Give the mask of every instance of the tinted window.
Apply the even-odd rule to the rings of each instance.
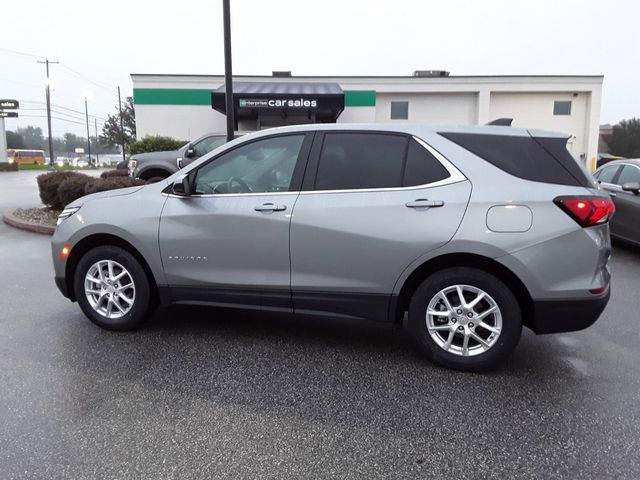
[[[616,165],[612,166],[605,167],[597,173],[597,179],[601,182],[609,183],[613,183],[613,179],[620,166]]]
[[[442,180],[449,177],[449,173],[439,161],[426,149],[411,138],[408,150],[403,182],[403,186],[411,186],[422,185]]]
[[[640,169],[634,166],[626,165],[623,168],[617,183],[620,185],[630,182],[636,182],[640,183]]]
[[[554,104],[553,114],[556,115],[569,115],[571,114],[571,110],[572,102],[570,101],[555,101]]]
[[[390,105],[390,119],[408,119],[408,108],[409,106],[408,101],[392,101]]]
[[[440,134],[506,172],[517,177],[534,181],[566,185],[593,186],[592,182],[566,149],[566,139],[560,138],[545,138],[525,136],[494,135],[444,132]]]
[[[199,169],[196,174],[195,191],[200,194],[258,193],[269,192],[288,191],[298,156],[304,139],[304,135],[292,135],[261,140],[242,146],[220,156]]]
[[[327,190],[381,188],[401,187],[402,183],[402,171],[408,139],[403,136],[380,134],[356,133],[326,133],[320,155],[315,186],[316,190]]]

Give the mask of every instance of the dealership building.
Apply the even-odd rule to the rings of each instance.
[[[452,124],[464,125],[485,124],[500,118],[513,118],[513,126],[559,131],[569,135],[568,147],[575,158],[588,168],[593,168],[597,154],[603,76],[453,76],[444,71],[416,71],[412,76],[293,76],[288,72],[273,72],[272,76],[234,76],[234,109],[237,130],[250,131],[279,126],[306,123],[368,123],[409,122],[435,125]],[[190,141],[209,132],[224,132],[226,128],[224,86],[224,75],[132,74],[137,136],[162,135]]]

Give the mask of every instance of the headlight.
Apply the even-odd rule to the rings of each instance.
[[[137,162],[135,159],[131,159],[130,161],[129,159],[128,166],[129,170],[132,171],[137,167]]]
[[[8,163],[11,163],[9,164],[13,163],[14,159],[12,158],[8,158]]]
[[[57,221],[57,225],[61,225],[62,221],[76,213],[80,208],[81,207],[71,207],[63,210],[59,215]]]

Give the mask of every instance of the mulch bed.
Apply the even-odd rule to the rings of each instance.
[[[55,227],[60,210],[52,209],[45,207],[40,208],[31,208],[25,209],[19,208],[13,212],[13,216],[25,221]]]

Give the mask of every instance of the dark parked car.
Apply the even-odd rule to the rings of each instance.
[[[640,245],[640,159],[628,159],[610,162],[598,169],[594,174],[603,189],[609,193],[615,203],[616,211],[610,223],[611,235],[628,242]]]

